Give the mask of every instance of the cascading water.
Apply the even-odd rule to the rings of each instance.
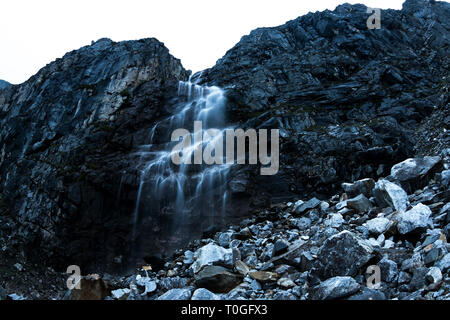
[[[225,129],[225,98],[224,91],[217,87],[202,86],[190,81],[179,83],[178,96],[182,100],[173,115],[156,123],[150,133],[150,143],[141,147],[139,152],[141,167],[140,181],[132,224],[132,234],[134,258],[144,255],[149,251],[161,251],[166,252],[174,249],[173,245],[188,240],[192,234],[197,234],[203,230],[221,224],[226,213],[227,194],[227,178],[231,165],[227,164],[218,165],[196,164],[187,164],[175,165],[172,161],[173,148],[178,142],[171,142],[171,135],[174,130],[183,128],[192,132],[190,141],[203,140],[195,143],[188,150],[183,152],[182,157],[193,157],[194,152],[208,143],[206,131],[211,128],[218,129],[222,134]],[[199,133],[193,131],[194,121],[202,121],[202,129]],[[153,239],[159,239],[154,243],[144,243],[148,233],[152,233]]]

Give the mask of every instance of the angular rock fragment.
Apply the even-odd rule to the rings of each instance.
[[[406,192],[402,188],[395,184],[387,180],[380,179],[375,185],[373,190],[373,194],[376,200],[378,205],[382,207],[386,207],[386,206],[394,208],[396,210],[401,210],[406,211],[408,203],[408,198]]]
[[[328,279],[320,284],[312,290],[312,299],[323,300],[329,300],[343,298],[351,295],[357,292],[360,288],[360,286],[353,278],[346,276],[344,277],[339,276]]]
[[[355,276],[366,263],[371,259],[373,252],[373,248],[364,241],[355,236],[354,234],[349,231],[344,231],[332,236],[325,241],[318,253],[318,257],[314,266],[314,273],[323,279],[338,276]]]

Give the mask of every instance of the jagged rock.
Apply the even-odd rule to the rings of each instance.
[[[286,252],[290,244],[289,242],[283,239],[278,239],[274,244],[272,256],[275,256],[283,253]]]
[[[430,217],[432,213],[430,209],[425,205],[419,203],[411,209],[405,212],[400,212],[396,218],[398,222],[397,227],[400,234],[404,234],[415,233],[424,231],[428,227],[432,228],[434,226]]]
[[[277,284],[281,287],[286,289],[287,288],[291,288],[295,286],[295,284],[291,279],[287,278],[280,278],[277,282]]]
[[[310,227],[312,222],[310,218],[306,217],[300,217],[302,218],[295,219],[294,222],[295,226],[301,231],[306,230]]]
[[[442,186],[449,187],[450,185],[450,170],[445,170],[443,172],[442,170],[440,177]]]
[[[342,215],[338,213],[336,214],[330,214],[330,216],[325,221],[325,225],[328,227],[334,228],[338,228],[342,226],[345,222],[345,221]]]
[[[203,288],[198,288],[200,289],[195,290],[192,296],[191,300],[221,300],[220,296],[219,296],[208,290]]]
[[[428,249],[424,255],[424,261],[425,265],[429,265],[439,260],[447,254],[448,252],[446,244],[442,240],[438,240],[431,245],[428,245],[432,248]]]
[[[319,300],[329,300],[343,298],[351,295],[355,293],[360,289],[360,285],[351,277],[342,277],[338,276],[329,279],[323,282],[312,290],[312,298]]]
[[[413,274],[411,281],[409,285],[411,291],[421,290],[421,289],[425,288],[426,284],[426,274],[428,273],[429,269],[425,267],[421,267],[414,269]]]
[[[370,178],[366,178],[366,179],[359,180],[353,183],[344,183],[341,185],[348,197],[353,198],[361,194],[362,194],[369,199],[372,195],[372,190],[373,190],[375,186],[375,182],[374,180]]]
[[[417,268],[423,267],[424,265],[422,257],[420,253],[417,252],[413,254],[411,258],[407,259],[402,261],[401,268],[399,268],[403,271],[409,271],[413,270]]]
[[[442,259],[435,264],[441,271],[442,272],[448,272],[448,271],[450,268],[450,253],[447,253]]]
[[[316,198],[313,198],[309,200],[301,203],[297,206],[297,202],[296,205],[294,208],[294,212],[298,214],[301,214],[308,210],[313,209],[320,205],[321,201]]]
[[[334,235],[327,239],[319,250],[318,257],[314,266],[314,273],[323,279],[338,276],[353,276],[357,274],[360,269],[369,261],[372,256],[373,251],[372,247],[362,240],[358,238],[352,233],[348,231],[343,231],[335,235]]]
[[[233,263],[233,254],[232,249],[226,249],[222,247],[216,245],[211,243],[201,248],[195,252],[196,261],[192,265],[191,267],[194,273],[198,273],[204,266],[213,264],[227,266],[232,267]]]
[[[397,264],[393,261],[386,258],[384,258],[376,264],[380,267],[381,275],[381,280],[390,283],[397,279],[398,277],[398,268]]]
[[[119,289],[111,291],[111,294],[114,299],[121,300],[126,300],[129,295],[131,291],[130,289],[126,288],[122,289]]]
[[[359,212],[367,212],[372,206],[369,200],[362,194],[361,194],[356,197],[351,199],[348,199],[347,202],[347,207],[348,207],[355,210]]]
[[[144,291],[142,294],[142,295],[146,295],[147,293],[151,293],[155,291],[157,287],[156,281],[151,280],[151,278],[147,277],[143,277],[139,275],[137,275],[136,278],[136,284],[141,287],[144,287]]]
[[[176,289],[172,289],[168,291],[156,299],[159,300],[189,300],[191,297],[192,293],[192,289],[190,288],[180,288]]]
[[[9,82],[2,80],[0,80],[0,90],[3,89],[4,89],[11,85]]]
[[[195,277],[195,282],[196,286],[201,288],[205,288],[213,292],[220,293],[224,293],[228,292],[234,288],[242,282],[243,276],[229,272],[226,268],[218,266],[205,266]]]
[[[383,217],[379,217],[370,220],[366,222],[366,227],[371,234],[379,235],[386,231],[390,227],[391,223],[392,222],[388,219]]]
[[[398,275],[397,281],[399,285],[403,284],[407,284],[410,283],[412,277],[411,276],[409,273],[402,271],[400,271]]]
[[[426,274],[426,280],[429,285],[428,284],[428,289],[431,290],[435,289],[441,282],[443,278],[442,275],[441,270],[437,267],[431,267]]]
[[[219,245],[225,248],[229,247],[230,242],[232,241],[233,233],[231,232],[223,232],[225,233],[220,233],[217,240]]]
[[[178,289],[181,288],[188,286],[188,280],[187,278],[183,278],[176,276],[178,277],[172,277],[159,279],[158,286],[161,290],[166,291],[176,288]],[[154,288],[154,284],[150,284],[152,290]]]
[[[395,165],[391,169],[391,175],[394,180],[399,182],[404,189],[409,193],[413,192],[413,191],[424,187],[433,176],[438,171],[442,168],[441,158],[437,156],[435,157],[427,156],[423,158],[411,158],[404,161]]]
[[[388,206],[394,208],[397,210],[407,210],[408,198],[406,192],[402,188],[391,182],[386,180],[381,179],[375,184],[375,188],[373,190],[373,194],[379,206]]]

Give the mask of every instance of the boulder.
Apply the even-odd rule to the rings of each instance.
[[[314,265],[313,273],[317,275],[322,279],[338,276],[355,276],[367,262],[371,259],[373,252],[373,248],[364,241],[355,236],[354,234],[348,231],[343,231],[328,238],[319,250],[318,257]]]
[[[220,266],[205,266],[195,277],[195,285],[200,288],[205,288],[213,292],[218,293],[224,293],[228,292],[234,288],[242,282],[243,276],[238,274],[231,273],[228,269]]]
[[[348,208],[356,210],[358,212],[365,212],[369,211],[372,206],[372,205],[367,197],[362,194],[360,194],[354,198],[350,199],[347,200],[347,206]]]
[[[209,265],[220,265],[228,267],[233,267],[233,253],[232,249],[226,249],[212,243],[209,243],[196,251],[195,254],[196,260],[191,267],[194,273],[198,273],[204,266]]]
[[[175,289],[172,289],[168,291],[156,299],[159,300],[188,300],[191,298],[192,290],[191,288],[179,288]]]
[[[285,252],[286,252],[290,244],[287,240],[282,239],[278,239],[274,244],[272,256],[276,256]]]
[[[195,290],[192,296],[191,300],[221,300],[220,296],[219,296],[208,290],[204,288],[200,288],[196,290]]]
[[[315,208],[320,205],[321,201],[320,200],[316,198],[313,198],[305,202],[297,202],[294,207],[293,211],[298,214],[301,214],[308,210]]]
[[[122,289],[113,290],[111,293],[111,294],[114,299],[121,300],[126,300],[129,295],[130,295],[131,291],[130,289],[126,288]]]
[[[442,169],[442,162],[440,156],[427,156],[422,158],[411,158],[395,165],[391,169],[391,176],[394,180],[399,182],[404,189],[409,193],[411,193],[415,190],[422,188],[427,185],[429,181],[434,175],[434,174]]]
[[[375,185],[373,191],[373,195],[375,198],[378,205],[382,207],[391,207],[397,210],[401,210],[405,211],[407,209],[408,201],[408,197],[406,192],[400,187],[394,183],[384,179],[380,179]]]
[[[357,292],[360,288],[360,286],[353,278],[346,276],[344,277],[338,276],[329,279],[323,282],[317,286],[312,290],[311,298],[315,300],[329,300],[343,298],[351,295]]]
[[[366,179],[359,180],[353,183],[344,183],[341,185],[348,197],[353,198],[361,194],[362,194],[369,199],[372,195],[372,191],[375,186],[375,182],[374,180],[370,178],[366,178]]]
[[[411,209],[405,212],[401,212],[396,216],[397,222],[398,220],[397,226],[399,233],[403,235],[413,233],[419,233],[425,231],[427,227],[431,228],[433,227],[433,223],[430,217],[432,213],[431,209],[427,208],[429,207],[420,203]]]
[[[370,234],[378,235],[385,232],[390,226],[392,222],[388,219],[383,217],[378,217],[367,221],[365,225],[368,230]]]
[[[383,258],[377,265],[380,267],[381,273],[381,280],[385,282],[390,283],[397,279],[398,277],[398,268],[397,264],[393,261],[387,258]]]

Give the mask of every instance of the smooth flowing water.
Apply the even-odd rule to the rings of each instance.
[[[171,142],[171,135],[174,130],[183,128],[191,132],[192,147],[182,153],[183,157],[193,157],[193,153],[199,148],[203,148],[208,142],[206,131],[211,128],[218,129],[223,133],[225,129],[225,98],[224,91],[217,87],[202,86],[190,81],[179,83],[178,96],[182,100],[173,115],[156,123],[150,133],[149,144],[142,146],[139,152],[141,168],[139,188],[132,223],[132,236],[135,248],[142,251],[142,247],[149,244],[140,243],[145,238],[149,238],[149,233],[161,240],[152,245],[170,247],[172,243],[187,238],[192,234],[221,223],[226,213],[226,206],[228,197],[227,188],[227,179],[231,165],[227,164],[220,165],[188,164],[175,165],[172,161],[173,148],[178,142]],[[202,132],[193,132],[194,121],[202,121]],[[200,140],[205,137],[202,142],[194,142]]]

